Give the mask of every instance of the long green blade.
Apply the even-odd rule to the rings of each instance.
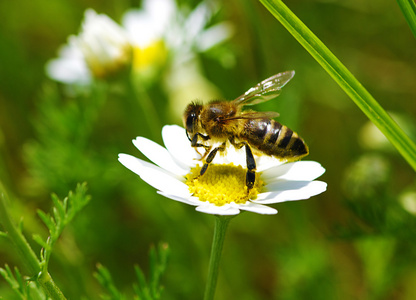
[[[298,41],[317,61],[330,75],[350,97],[355,103],[380,130],[396,148],[405,159],[412,167],[416,172],[416,146],[397,124],[352,74],[332,53],[281,0],[259,0],[269,11]]]
[[[414,1],[415,0],[396,0],[412,32],[416,39],[416,5]]]

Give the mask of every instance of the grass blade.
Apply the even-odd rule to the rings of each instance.
[[[414,1],[415,0],[396,0],[408,24],[412,32],[416,39],[416,5]]]
[[[281,0],[259,0],[269,11],[298,41],[317,61],[330,75],[340,86],[366,115],[380,130],[388,139],[416,172],[416,146],[397,124],[352,74],[335,56],[309,29]]]

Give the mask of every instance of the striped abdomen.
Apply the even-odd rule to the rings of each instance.
[[[305,156],[309,153],[308,147],[298,135],[298,134],[280,123],[271,119],[246,119],[244,125],[244,129],[240,134],[239,138],[245,141],[253,148],[267,155],[289,160],[290,161],[297,160]]]

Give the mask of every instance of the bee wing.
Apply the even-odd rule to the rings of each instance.
[[[274,118],[279,116],[279,113],[275,112],[270,112],[272,111],[266,112],[256,112],[252,111],[254,112],[244,112],[237,116],[236,116],[224,119],[226,120],[245,119],[269,119]]]
[[[251,88],[243,94],[234,100],[234,103],[241,106],[246,105],[252,105],[267,101],[278,96],[282,88],[292,79],[295,74],[295,71],[286,71],[272,76],[262,81],[255,86]]]

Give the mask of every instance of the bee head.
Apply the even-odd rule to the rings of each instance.
[[[187,107],[184,113],[183,118],[183,122],[187,132],[188,133],[192,135],[199,131],[200,127],[199,122],[199,116],[201,112],[202,108],[201,104],[194,103],[190,103]]]

